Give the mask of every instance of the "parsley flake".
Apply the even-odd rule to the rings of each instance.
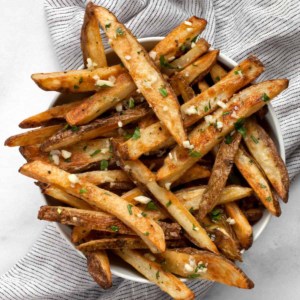
[[[127,207],[129,215],[132,215],[132,209],[133,205],[132,204],[128,204]]]
[[[109,164],[107,160],[101,160],[100,163],[100,170],[106,170],[107,169]]]
[[[132,139],[135,140],[139,139],[141,137],[140,132],[140,128],[138,127],[136,127],[134,132],[132,136]]]

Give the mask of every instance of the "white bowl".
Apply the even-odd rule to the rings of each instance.
[[[110,261],[112,274],[121,277],[125,279],[134,281],[142,283],[151,283],[141,275],[130,266],[122,261],[122,260],[114,256]],[[282,135],[280,129],[279,123],[274,111],[271,105],[269,103],[266,119],[270,128],[270,132],[269,133],[272,137],[283,160],[285,161],[285,153]],[[253,233],[254,241],[259,237],[267,225],[271,218],[271,214],[265,210],[263,216],[259,222],[254,225]],[[82,256],[84,256],[81,252],[76,249],[71,241],[71,230],[68,226],[56,223],[57,228],[62,235],[71,246]],[[150,51],[155,45],[155,44],[163,39],[162,37],[151,37],[147,38],[142,38],[138,40],[146,49]],[[227,67],[231,69],[237,65],[237,63],[220,52],[218,60]],[[117,63],[118,59],[112,50],[106,51],[108,59],[109,64]],[[49,199],[43,197],[45,203],[50,204]],[[181,279],[184,281],[187,279]],[[58,101],[56,99],[54,102]]]

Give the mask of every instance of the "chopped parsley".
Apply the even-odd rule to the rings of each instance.
[[[79,82],[80,85],[83,81],[83,77],[80,77]]]
[[[135,102],[133,98],[130,98],[128,102],[128,107],[130,108],[134,108],[135,106]]]
[[[205,112],[208,112],[209,109],[208,106],[205,106],[204,109]]]
[[[197,231],[196,227],[197,228],[193,223],[193,228],[192,226],[193,231]]]
[[[145,232],[144,234],[145,236],[149,236],[149,232]]]
[[[113,225],[110,227],[112,231],[117,232],[119,231],[119,227],[115,225]]]
[[[215,221],[219,221],[222,215],[223,211],[220,209],[217,208],[213,210],[210,214],[212,220]]]
[[[132,204],[128,204],[127,207],[129,215],[132,215],[132,209],[133,205]]]
[[[159,279],[160,275],[160,271],[157,271],[156,274],[156,279]]]
[[[111,23],[109,23],[105,24],[105,26],[106,30],[110,28],[111,27]]]
[[[124,30],[123,32],[122,28],[118,27],[116,30],[116,36],[123,36],[124,34]]]
[[[266,186],[264,184],[260,183],[259,182],[260,187],[264,189],[266,189]]]
[[[169,207],[172,203],[173,202],[169,201],[166,203],[166,207]]]
[[[140,132],[140,128],[138,127],[136,127],[134,132],[132,136],[132,139],[136,140],[140,138],[141,137]]]
[[[72,125],[74,126],[70,126],[72,127],[70,128],[72,132],[76,132],[79,131],[80,128],[78,126]]]
[[[194,272],[197,273],[198,271],[203,269],[206,268],[205,264],[202,263],[200,264],[196,267]]]
[[[192,215],[194,211],[194,208],[192,206],[189,210],[189,211]]]
[[[144,212],[141,212],[141,214],[144,218],[145,217],[148,215]]]
[[[170,69],[178,69],[178,68],[171,65],[166,59],[164,55],[161,55],[160,58],[160,66],[163,67]]]
[[[187,46],[184,44],[182,44],[180,48],[181,51],[184,52],[187,50]]]
[[[227,136],[226,134],[224,141],[225,139],[225,144],[231,144],[233,140],[233,138],[229,133]]]
[[[259,143],[258,139],[256,139],[252,134],[250,137],[255,144],[258,144]]]
[[[245,120],[243,118],[239,118],[241,119],[238,119],[236,123],[234,125],[235,129],[244,137],[246,136],[246,127],[245,129],[244,124]]]
[[[200,152],[194,150],[190,150],[189,152],[189,156],[195,158],[200,158],[202,156]]]
[[[91,152],[90,156],[93,157],[102,151],[99,149],[95,150],[92,154]]]
[[[262,98],[263,101],[266,102],[270,100],[270,97],[265,93],[263,93]]]
[[[101,160],[100,163],[100,170],[106,170],[107,169],[109,164],[107,160]]]
[[[271,196],[267,196],[269,197],[266,197],[266,201],[271,202],[272,200]]]
[[[220,77],[218,75],[216,78],[215,76],[215,81],[218,81],[216,82],[220,81]]]
[[[228,111],[227,112],[223,112],[222,115],[225,116],[231,113]]]
[[[151,202],[148,202],[146,206],[147,210],[158,210],[158,208],[154,202],[153,201],[149,201]]]
[[[160,94],[164,97],[167,97],[168,95],[168,94],[167,90],[163,87],[159,88],[159,90]]]
[[[191,43],[195,43],[197,39],[198,35],[196,35],[191,41]]]
[[[79,86],[78,85],[74,85],[74,89],[79,89]]]
[[[192,279],[194,279],[200,277],[200,274],[193,273],[193,274],[188,275],[187,278]]]
[[[87,190],[85,188],[81,188],[83,189],[80,189],[79,193],[82,194],[87,193]]]

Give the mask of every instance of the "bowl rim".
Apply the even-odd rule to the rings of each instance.
[[[280,127],[279,121],[273,108],[271,104],[268,104],[268,110],[267,121],[269,125],[271,123],[274,128],[274,134],[278,143],[278,150],[284,162],[285,162],[285,151],[282,133]],[[254,225],[253,241],[256,241],[265,229],[269,222],[272,216],[268,211],[265,211],[263,216],[259,223]],[[141,283],[153,284],[148,280],[141,275],[131,274],[126,274],[123,272],[116,270],[113,265],[111,271],[113,275],[129,280]],[[57,229],[67,242],[81,257],[85,257],[83,253],[77,249],[71,241],[69,237],[66,233],[64,229],[69,226],[61,224],[54,222]],[[239,64],[220,51],[218,58],[218,60],[226,66],[232,68]],[[153,37],[139,38],[138,41],[142,44],[148,42],[157,42],[161,41],[165,37]],[[113,52],[112,48],[105,51],[106,55]],[[52,102],[50,108],[56,102],[57,96]],[[43,201],[47,204],[46,197],[43,197]],[[183,281],[188,281],[188,279],[180,278]],[[77,69],[83,69],[83,64]]]

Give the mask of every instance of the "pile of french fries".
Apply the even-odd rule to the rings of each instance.
[[[150,281],[156,284],[174,299],[194,299],[194,293],[178,278],[205,279],[249,290],[254,284],[233,261],[242,261],[242,250],[252,246],[253,231],[251,226],[259,221],[266,208],[274,217],[281,214],[279,198],[287,203],[289,182],[287,170],[267,132],[267,125],[263,119],[267,111],[266,105],[288,87],[288,79],[277,79],[251,84],[264,70],[263,64],[254,56],[248,57],[233,69],[229,70],[218,62],[219,50],[211,50],[208,42],[198,37],[205,28],[207,21],[194,16],[176,27],[148,53],[126,27],[107,9],[88,2],[81,34],[81,44],[85,69],[50,73],[33,74],[32,79],[41,89],[69,94],[70,102],[52,107],[21,122],[20,128],[38,128],[7,138],[6,146],[20,146],[20,152],[28,162],[19,169],[21,173],[34,179],[44,194],[51,198],[55,206],[42,206],[38,214],[39,219],[72,226],[72,240],[78,249],[86,255],[89,273],[103,289],[113,286],[109,260],[120,257]],[[107,36],[109,44],[120,59],[120,64],[108,66],[99,30],[99,24]]]

